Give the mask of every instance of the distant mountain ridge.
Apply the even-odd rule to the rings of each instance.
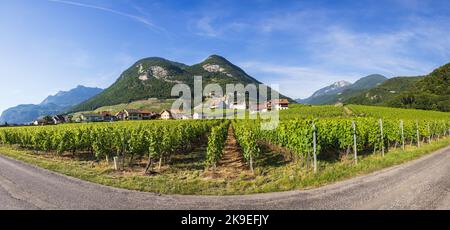
[[[352,96],[364,90],[369,89],[375,87],[388,79],[386,77],[378,74],[373,74],[362,78],[353,83],[345,81],[339,81],[332,84],[328,86],[318,90],[311,96],[305,99],[297,99],[296,102],[304,104],[332,104],[343,101]]]
[[[10,124],[22,124],[29,123],[41,116],[51,115],[55,115],[64,112],[71,107],[84,101],[96,95],[103,91],[99,88],[95,88],[87,87],[79,85],[75,88],[68,91],[61,91],[54,95],[49,96],[45,99],[38,105],[30,104],[19,105],[8,109],[2,112],[0,119],[0,123],[2,124],[6,122]]]
[[[85,100],[86,100],[102,91],[102,89],[98,88],[91,88],[80,85],[75,88],[71,90],[67,91],[59,91],[57,94],[49,96],[40,103],[41,105],[50,104],[55,104],[64,107],[69,107],[77,104]]]
[[[218,55],[211,55],[202,62],[190,66],[158,57],[145,58],[138,61],[122,73],[116,82],[99,94],[87,101],[71,108],[69,112],[91,111],[100,107],[132,102],[139,100],[145,100],[149,98],[170,99],[174,98],[171,94],[172,87],[176,84],[181,83],[187,84],[193,90],[194,80],[194,76],[203,76],[203,87],[212,83],[220,85],[225,92],[225,84],[236,84],[240,83],[245,85],[251,83],[258,84],[262,83],[249,75],[243,70],[226,59]],[[280,94],[280,98],[286,98],[295,103],[295,101],[285,96]],[[270,97],[270,89],[268,86],[268,93]]]
[[[337,94],[341,92],[350,86],[353,83],[351,83],[347,81],[338,81],[329,86],[323,88],[317,91],[311,96],[312,98],[322,96],[324,95]]]

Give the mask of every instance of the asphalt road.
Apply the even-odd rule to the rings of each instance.
[[[310,190],[238,196],[198,196],[162,195],[118,189],[91,183],[61,175],[20,162],[0,155],[0,209],[450,209],[450,146],[414,161],[370,174],[319,188]]]

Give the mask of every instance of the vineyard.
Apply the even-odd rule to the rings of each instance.
[[[419,148],[421,143],[429,143],[433,140],[450,135],[450,120],[410,120],[388,119],[364,118],[357,117],[353,118],[334,118],[311,120],[294,120],[284,121],[280,123],[276,130],[268,131],[262,131],[258,122],[240,121],[238,126],[240,130],[253,134],[245,136],[243,142],[252,145],[251,149],[258,149],[255,143],[259,143],[271,145],[276,145],[285,148],[293,158],[307,160],[318,157],[322,153],[333,153],[336,158],[342,154],[348,155],[352,149],[355,162],[357,162],[357,153],[379,153],[383,154],[391,149],[400,147],[404,149],[406,145],[417,145]],[[251,156],[258,153],[258,151],[252,151]]]
[[[416,119],[439,120],[446,120],[450,119],[450,113],[446,112],[432,111],[421,110],[409,109],[389,108],[385,107],[379,107],[359,105],[349,105],[348,108],[352,110],[356,116],[360,116],[380,118],[385,118],[408,119]]]
[[[98,159],[104,158],[108,162],[116,157],[115,168],[119,167],[117,162],[120,157],[121,167],[125,167],[125,159],[129,159],[130,166],[134,159],[144,157],[148,158],[148,163],[145,169],[146,173],[154,161],[158,160],[159,167],[165,162],[169,161],[174,154],[189,151],[194,147],[193,144],[204,139],[211,129],[222,122],[214,119],[207,121],[162,121],[140,122],[104,123],[88,124],[71,124],[56,126],[34,127],[4,128],[0,129],[0,144],[17,145],[22,148],[31,149],[36,151],[53,152],[60,154],[67,152],[74,154],[76,153],[89,155]]]
[[[69,124],[54,126],[0,128],[0,144],[33,151],[36,155],[49,153],[64,156],[70,155],[90,159],[96,162],[105,162],[114,172],[137,167],[145,175],[157,172],[164,174],[164,167],[177,167],[177,159],[181,159],[183,165],[196,163],[196,169],[204,171],[221,169],[218,164],[224,153],[226,139],[230,138],[229,129],[239,146],[241,156],[249,171],[257,177],[265,167],[272,167],[264,160],[275,154],[283,159],[281,166],[291,164],[309,172],[319,172],[323,169],[321,162],[338,162],[344,159],[355,165],[367,156],[376,155],[383,157],[392,151],[421,147],[450,135],[450,118],[448,113],[431,112],[352,105],[348,107],[320,106],[299,106],[281,113],[279,126],[273,130],[261,130],[261,120],[189,120],[120,122],[114,123]],[[194,152],[196,157],[190,157]]]
[[[326,105],[322,106],[317,106],[297,105],[290,105],[290,108],[287,110],[280,111],[280,120],[301,119],[326,118],[333,117],[347,117],[351,115],[346,112],[345,107],[341,106]]]

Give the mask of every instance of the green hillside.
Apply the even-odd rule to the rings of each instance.
[[[134,101],[130,103],[124,103],[113,105],[100,107],[94,110],[90,111],[83,111],[77,112],[72,114],[74,118],[80,117],[81,113],[98,113],[106,111],[110,112],[113,114],[115,114],[126,109],[144,109],[149,110],[153,112],[159,112],[163,110],[164,109],[170,109],[172,105],[172,103],[176,100],[172,99],[163,99],[149,98],[151,99],[144,100],[140,100]]]
[[[345,102],[349,104],[375,105],[385,105],[385,102],[391,100],[402,93],[406,91],[415,85],[422,77],[397,77],[389,79],[380,85],[374,88],[368,90],[356,92],[356,93],[346,99]]]
[[[450,63],[437,69],[427,76],[423,78],[416,83],[412,89],[400,95],[387,103],[388,105],[392,106],[408,108],[413,108],[431,110],[450,111]]]
[[[384,76],[379,74],[373,74],[362,78],[358,80],[349,87],[350,89],[354,90],[358,90],[367,89],[375,87],[389,79]]]
[[[380,105],[404,108],[410,108],[430,110],[450,111],[450,63],[438,68],[428,75],[423,77],[400,77],[391,79],[377,87],[361,93],[360,94],[345,101],[345,103],[371,105]]]
[[[94,110],[100,107],[105,106],[127,103],[138,100],[145,100],[149,98],[168,99],[174,99],[171,95],[171,90],[174,85],[178,83],[183,83],[189,85],[193,90],[194,76],[203,76],[203,87],[208,84],[213,83],[221,85],[225,91],[225,84],[236,84],[238,83],[247,84],[251,83],[258,84],[262,83],[250,76],[243,70],[230,62],[224,58],[217,55],[212,55],[202,62],[191,66],[157,57],[148,58],[140,60],[123,72],[115,83],[98,95],[85,102],[74,107],[68,112],[89,111]],[[287,97],[280,95],[282,99]],[[270,87],[268,90],[270,96]],[[293,100],[289,98],[288,99],[293,102]]]

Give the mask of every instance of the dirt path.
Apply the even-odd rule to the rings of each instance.
[[[344,106],[344,110],[345,114],[350,116],[353,115],[353,111],[349,108],[346,106]]]
[[[228,130],[228,134],[227,139],[225,145],[224,152],[221,160],[219,161],[217,170],[216,172],[217,176],[228,178],[236,178],[248,169],[244,161],[240,148],[234,135],[233,129],[231,125],[230,125]]]

